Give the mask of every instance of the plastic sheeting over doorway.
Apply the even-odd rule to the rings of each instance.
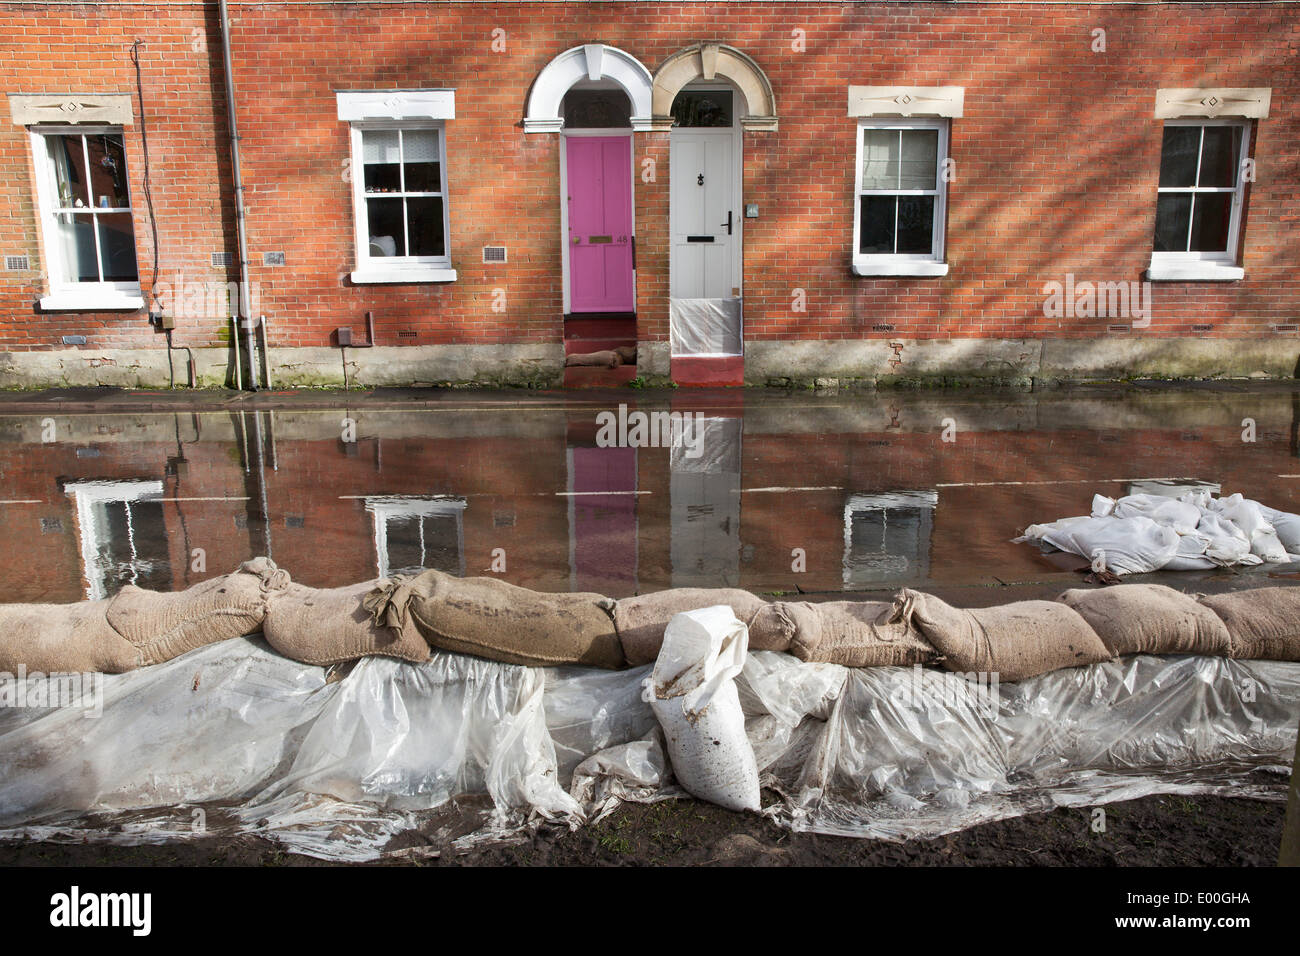
[[[599,818],[623,800],[650,801],[679,796],[654,716],[639,691],[650,669],[528,668],[438,652],[424,665],[368,657],[341,679],[271,653],[258,639],[216,643],[161,665],[105,678],[101,717],[88,720],[80,709],[0,708],[0,839],[156,843],[216,834],[256,833],[292,850],[332,860],[368,860],[395,852],[416,856],[521,835],[545,823],[575,827]],[[736,683],[772,820],[791,829],[889,839],[932,836],[991,820],[1062,806],[1093,805],[1155,793],[1218,793],[1283,799],[1300,710],[1300,664],[1201,657],[1133,657],[998,686],[939,671],[801,663],[786,654],[751,652]]]
[[[670,298],[670,349],[672,357],[737,356],[742,353],[742,298]]]

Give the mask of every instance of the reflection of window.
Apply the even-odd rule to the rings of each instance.
[[[141,304],[134,229],[122,131],[112,128],[36,127],[32,135],[38,175],[38,189],[51,295],[42,301],[42,308],[138,308]]]
[[[72,482],[64,490],[73,498],[77,512],[84,571],[88,584],[88,598],[94,600],[110,597],[128,583],[154,590],[171,591],[173,580],[163,509],[161,480],[110,482]]]
[[[428,568],[464,576],[463,513],[466,507],[465,499],[440,498],[372,497],[366,500],[366,509],[374,514],[378,575],[382,577],[398,574],[415,574]]]
[[[1193,491],[1203,491],[1212,496],[1220,495],[1221,483],[1192,479],[1150,479],[1130,482],[1127,489],[1127,495],[1148,494],[1176,498]]]
[[[947,156],[948,120],[904,119],[862,119],[859,124],[856,181],[854,264],[857,274],[944,274],[943,224],[946,187],[941,174],[943,159]]]
[[[357,279],[380,281],[433,281],[454,279],[449,252],[449,214],[447,206],[445,142],[443,124],[427,122],[421,125],[385,123],[355,123],[352,128],[353,173],[357,236]]]
[[[934,509],[937,504],[937,493],[932,491],[908,491],[873,495],[852,495],[845,507],[845,547],[843,581],[846,587],[859,588],[884,583],[921,580],[928,576],[930,542]]]

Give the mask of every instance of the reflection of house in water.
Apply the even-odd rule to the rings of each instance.
[[[117,481],[79,481],[66,483],[64,490],[73,499],[78,525],[84,574],[89,599],[96,600],[111,596],[127,584],[163,591],[171,590],[173,577],[163,510],[163,483],[159,480],[121,480]]]
[[[670,542],[673,587],[723,587],[739,585],[741,543],[740,536],[741,440],[743,420],[739,417],[704,418],[699,425],[703,432],[694,436],[695,442],[674,444],[670,453],[670,493],[671,497]],[[700,451],[695,458],[687,453],[693,450]]]
[[[934,512],[938,497],[936,491],[903,491],[874,495],[855,494],[850,496],[844,511],[844,544],[843,583],[846,588],[855,589],[887,584],[924,580],[929,574],[931,538]]]
[[[460,576],[465,575],[465,559],[463,517],[467,504],[466,499],[441,496],[372,496],[365,499],[365,509],[373,514],[378,577],[386,577],[396,574],[415,574],[427,569],[434,569]]]

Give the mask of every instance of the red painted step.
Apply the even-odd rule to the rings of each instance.
[[[624,365],[613,368],[569,367],[564,368],[564,387],[573,389],[622,387],[637,377],[636,365]]]
[[[671,361],[671,376],[676,385],[688,387],[718,387],[743,386],[743,356],[720,356],[718,357],[674,357]]]
[[[565,355],[581,354],[630,346],[635,347],[637,343],[635,337],[629,338],[623,337],[606,339],[594,338],[565,339],[564,345]]]

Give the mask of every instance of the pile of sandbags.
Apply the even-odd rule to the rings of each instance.
[[[1105,569],[1117,575],[1165,570],[1206,570],[1218,567],[1282,563],[1300,560],[1300,515],[1279,511],[1237,494],[1216,499],[1203,490],[1192,490],[1176,498],[1150,494],[1136,494],[1115,499],[1095,494],[1090,515],[1065,518],[1049,523],[1031,525],[1014,541],[1034,543],[1046,550],[1062,550],[1089,560],[1095,570]]]

